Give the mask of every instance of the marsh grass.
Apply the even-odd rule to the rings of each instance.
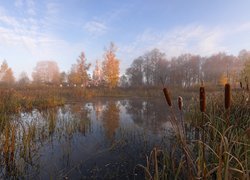
[[[10,115],[21,112],[26,111],[30,111],[34,109],[40,109],[40,110],[54,107],[59,106],[64,104],[64,99],[59,97],[60,96],[55,95],[49,91],[43,93],[37,92],[28,93],[25,91],[19,91],[12,89],[1,89],[0,92],[0,114]]]
[[[186,135],[182,125],[181,116],[177,116],[181,111],[175,111],[169,103],[169,99],[166,98],[167,103],[171,112],[169,119],[172,125],[174,134],[176,139],[176,143],[170,156],[168,152],[157,150],[164,155],[157,157],[157,165],[155,159],[151,160],[151,155],[157,152],[154,148],[148,157],[146,159],[146,165],[139,164],[138,167],[140,167],[144,170],[146,179],[182,179],[185,177],[188,179],[250,179],[250,140],[249,136],[250,118],[250,113],[249,92],[236,90],[237,91],[229,92],[230,85],[225,85],[225,104],[223,101],[223,94],[219,93],[215,94],[211,93],[205,96],[205,87],[201,88],[200,102],[198,97],[194,97],[186,108],[185,123],[185,127],[189,127]],[[154,167],[150,169],[149,163]],[[203,100],[207,98],[207,103]],[[161,163],[161,168],[158,167]],[[172,172],[167,171],[166,168]],[[232,92],[232,101],[231,98],[231,94]],[[166,96],[165,90],[164,95]]]
[[[25,114],[31,114],[32,117],[38,117],[36,118],[28,119],[28,121],[23,121],[20,116],[5,116],[2,119],[4,123],[0,135],[1,142],[0,140],[0,179],[17,179],[21,178],[23,179],[27,179],[35,177],[40,172],[42,168],[39,160],[41,156],[41,148],[48,146],[54,138],[58,141],[61,139],[71,139],[73,134],[80,133],[87,133],[90,129],[91,124],[87,116],[88,114],[85,110],[76,118],[73,117],[73,114],[69,113],[68,115],[69,119],[63,119],[58,118],[58,109],[52,108],[45,111],[34,110],[31,112],[25,113],[21,116],[25,116]]]

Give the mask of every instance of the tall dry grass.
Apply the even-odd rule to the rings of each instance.
[[[182,108],[177,111],[173,108],[168,90],[164,88],[163,92],[168,106],[171,113],[169,119],[172,125],[174,134],[176,138],[176,144],[171,146],[175,147],[170,155],[165,151],[159,151],[165,155],[159,157],[157,158],[158,165],[161,164],[161,168],[157,167],[158,171],[149,168],[150,158],[147,158],[147,166],[139,165],[144,169],[146,178],[149,179],[245,179],[250,180],[250,110],[249,93],[246,89],[239,91],[232,91],[229,83],[225,84],[224,100],[220,97],[224,97],[221,93],[213,94],[205,94],[205,86],[200,86],[200,95],[199,99],[193,98],[193,99],[186,108],[185,125],[189,125],[187,130],[182,124],[181,116],[176,116],[181,112]],[[156,164],[152,162],[156,160],[152,160],[151,164],[156,165]],[[186,129],[188,133],[184,133]],[[156,151],[154,149],[151,154]],[[167,166],[169,170],[165,170]]]

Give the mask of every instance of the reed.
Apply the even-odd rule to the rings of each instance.
[[[178,107],[180,111],[182,111],[183,105],[183,98],[180,96],[179,96],[177,101],[178,103]]]
[[[184,155],[178,161],[179,166],[176,170],[176,165],[173,154],[167,162],[164,161],[164,165],[172,170],[176,174],[170,178],[178,179],[180,175],[184,175],[180,178],[187,177],[190,179],[250,179],[250,163],[249,125],[250,110],[249,107],[248,99],[245,99],[246,103],[242,103],[241,99],[235,97],[234,105],[231,104],[231,98],[232,94],[229,82],[225,86],[225,99],[224,103],[219,97],[223,94],[209,96],[207,104],[206,103],[206,95],[204,86],[200,86],[200,96],[199,100],[200,112],[202,112],[200,117],[198,113],[193,116],[189,120],[195,131],[197,124],[202,117],[202,123],[197,126],[202,129],[202,137],[197,139],[191,139],[190,142],[193,145],[188,145],[181,131],[179,131],[177,127],[179,121],[172,108],[171,109],[172,116],[170,120],[173,126],[173,129],[177,139],[176,144],[181,153],[177,156]],[[223,109],[223,103],[226,110],[231,112],[230,117],[238,120],[233,124],[229,125]],[[244,91],[236,91],[241,98]],[[178,96],[178,109],[181,110],[180,106],[180,99]],[[193,111],[189,109],[192,113],[196,113],[197,106],[195,106]],[[153,175],[149,174],[151,178],[153,179]],[[198,149],[190,147],[196,147],[197,144]],[[147,173],[151,173],[150,172],[147,168]],[[164,95],[167,102],[167,99],[164,92]],[[204,118],[206,118],[206,122],[204,123]],[[161,172],[161,171],[158,166],[158,171]],[[244,96],[244,98],[248,98],[248,96]],[[172,167],[168,166],[172,163]],[[161,158],[157,161],[160,162]]]
[[[10,150],[11,154],[11,161],[15,160],[14,159],[15,148],[16,136],[16,127],[14,124],[11,129],[12,133],[11,140],[11,146]]]

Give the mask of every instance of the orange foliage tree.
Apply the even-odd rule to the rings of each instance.
[[[119,80],[119,66],[120,62],[116,57],[116,53],[115,55],[116,49],[115,44],[111,42],[110,45],[110,46],[106,51],[104,55],[103,68],[103,73],[104,79],[108,87],[111,88],[117,87]]]

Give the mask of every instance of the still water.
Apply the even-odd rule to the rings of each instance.
[[[154,147],[158,147],[162,149],[168,149],[173,141],[170,122],[168,120],[168,111],[164,99],[92,99],[87,101],[69,104],[55,109],[51,109],[44,111],[35,110],[29,113],[23,113],[14,117],[12,124],[15,124],[15,129],[10,136],[15,138],[15,147],[11,155],[8,154],[8,161],[7,163],[5,155],[1,153],[1,178],[8,178],[15,177],[27,179],[116,179],[130,179],[135,178],[140,180],[143,176],[143,170],[135,167],[139,164],[146,165],[146,157]],[[4,148],[4,141],[2,145]]]

